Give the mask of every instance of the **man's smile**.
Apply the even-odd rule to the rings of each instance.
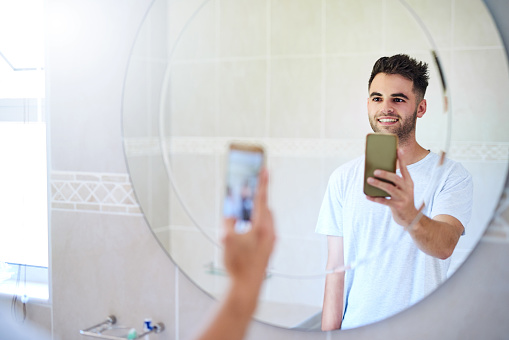
[[[391,125],[398,122],[399,120],[398,118],[392,117],[382,117],[377,119],[377,121],[381,123],[383,125]]]

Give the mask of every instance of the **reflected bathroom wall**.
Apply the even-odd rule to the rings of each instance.
[[[330,173],[338,166],[364,152],[364,136],[370,131],[366,113],[367,81],[374,61],[384,54],[407,53],[430,64],[431,78],[427,94],[428,112],[417,124],[417,137],[420,144],[437,152],[447,147],[448,128],[452,130],[449,157],[462,162],[474,177],[475,194],[472,220],[453,255],[452,273],[475,245],[490,218],[500,194],[507,170],[508,140],[506,132],[509,124],[503,118],[503,94],[509,92],[507,61],[497,31],[481,1],[407,1],[429,30],[437,47],[448,82],[452,121],[446,115],[438,71],[432,59],[430,42],[425,33],[401,2],[396,0],[332,1],[301,0],[276,1],[220,0],[175,2],[158,0],[153,3],[133,50],[124,91],[124,136],[131,177],[146,218],[160,242],[183,271],[204,290],[214,296],[221,296],[227,280],[222,269],[221,252],[208,238],[220,243],[221,227],[221,203],[224,185],[226,145],[232,139],[258,140],[266,146],[271,179],[270,199],[278,229],[279,239],[271,264],[272,270],[297,275],[307,275],[323,271],[326,259],[326,239],[314,233],[316,219]],[[324,277],[301,280],[271,275],[264,286],[258,319],[286,327],[298,327],[321,311]],[[160,141],[168,148],[175,188],[169,183]],[[164,108],[164,121],[160,121],[161,104]],[[195,225],[203,227],[206,237]],[[175,45],[172,63],[169,58]],[[171,77],[166,78],[169,65]]]

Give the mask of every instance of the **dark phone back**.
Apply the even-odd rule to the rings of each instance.
[[[373,187],[366,182],[368,177],[375,177],[373,173],[377,169],[385,170],[392,172],[396,172],[397,150],[398,139],[396,135],[380,133],[372,133],[367,135],[366,140],[366,153],[365,162],[364,185],[364,193],[369,196],[382,197],[386,197],[391,196],[383,190]]]

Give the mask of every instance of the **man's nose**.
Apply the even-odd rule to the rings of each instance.
[[[385,102],[383,105],[382,109],[382,113],[387,114],[393,113],[394,111],[394,110],[391,103]]]

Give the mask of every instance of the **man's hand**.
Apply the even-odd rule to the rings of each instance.
[[[407,228],[418,214],[418,210],[415,206],[414,199],[414,185],[411,177],[407,169],[406,164],[403,159],[403,153],[401,149],[398,149],[398,159],[401,176],[394,173],[382,170],[375,170],[374,175],[379,178],[390,181],[394,184],[384,182],[378,179],[372,177],[368,178],[368,183],[373,186],[381,189],[390,194],[390,198],[367,196],[368,200],[385,205],[390,207],[394,220],[400,225]]]

